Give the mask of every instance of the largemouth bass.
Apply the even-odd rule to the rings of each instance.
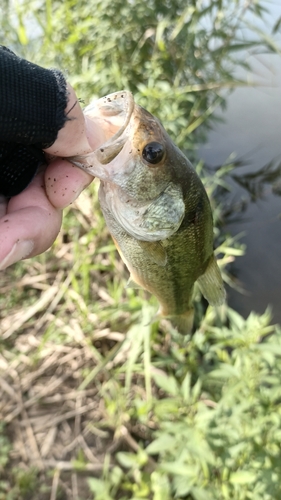
[[[161,315],[170,319],[179,332],[186,334],[191,331],[193,323],[193,313],[192,298],[194,283],[197,282],[202,293],[211,305],[217,306],[223,303],[225,296],[222,278],[213,253],[213,225],[210,204],[203,185],[188,159],[174,144],[157,118],[135,103],[131,93],[125,91],[115,93],[93,102],[83,112],[101,126],[107,135],[105,144],[88,155],[70,158],[71,162],[100,179],[99,198],[101,207],[106,223],[118,250],[130,273],[129,286],[142,288],[155,295],[159,302]]]

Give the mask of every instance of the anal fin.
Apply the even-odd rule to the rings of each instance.
[[[199,288],[204,297],[206,298],[210,305],[214,306],[218,306],[224,303],[226,295],[220,271],[216,261],[214,255],[213,255],[210,260],[205,273],[198,278],[197,281]]]
[[[134,281],[132,277],[130,276],[126,285],[126,288],[137,289],[142,289],[142,287]]]

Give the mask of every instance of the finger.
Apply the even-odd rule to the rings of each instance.
[[[67,83],[68,102],[65,111],[65,116],[67,116],[64,126],[60,129],[56,141],[49,148],[45,149],[46,152],[56,156],[73,156],[81,154],[87,154],[92,150],[88,140],[85,119],[77,97],[73,88]]]
[[[86,114],[84,115],[74,90],[68,83],[68,103],[64,113],[68,118],[64,125],[59,131],[56,141],[48,148],[43,151],[58,157],[63,157],[81,155],[87,154],[101,146],[115,131],[108,136],[108,121],[97,116],[95,112]]]
[[[47,198],[42,181],[42,174],[40,174],[34,180],[30,186],[19,195],[12,198],[8,204],[7,213],[0,219],[0,270],[4,269],[15,262],[24,258],[37,255],[45,251],[51,246],[57,235],[60,229],[62,216],[61,210],[55,209]]]
[[[84,171],[74,166],[68,161],[60,159],[56,159],[49,164],[45,173],[45,183],[47,196],[54,207],[59,208],[64,208],[75,200],[79,195],[90,183],[93,179],[93,177]]]

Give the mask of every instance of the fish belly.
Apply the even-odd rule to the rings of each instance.
[[[203,253],[203,262],[199,257],[199,251],[196,246],[197,238],[192,225],[177,232],[172,236],[163,241],[158,243],[166,254],[166,263],[159,263],[155,251],[155,243],[142,242],[129,235],[119,224],[107,208],[102,205],[102,210],[109,230],[115,242],[118,252],[130,272],[131,278],[136,284],[153,294],[157,299],[160,305],[159,313],[163,316],[168,317],[181,333],[189,333],[192,327],[193,321],[192,295],[194,283],[199,276],[203,274],[207,266],[212,251],[212,247]],[[201,245],[201,253],[204,245]]]

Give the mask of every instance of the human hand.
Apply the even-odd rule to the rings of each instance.
[[[5,199],[0,200],[0,271],[20,260],[37,255],[47,250],[55,240],[60,230],[62,219],[62,208],[71,203],[90,182],[93,178],[81,170],[72,166],[68,161],[56,159],[43,171],[37,174],[30,185],[18,195],[11,198],[8,203]]]
[[[26,189],[8,201],[4,197],[0,199],[0,271],[22,259],[40,254],[49,248],[56,238],[61,226],[62,216],[62,209],[75,200],[80,193],[91,181],[94,177],[75,167],[66,160],[55,158],[48,166],[45,171],[40,171]],[[62,156],[69,156],[79,154],[85,154],[96,148],[104,142],[105,138],[102,129],[93,122],[84,116],[73,89],[69,86],[69,98],[66,113],[70,119],[60,131],[55,143],[45,151],[51,155]]]

